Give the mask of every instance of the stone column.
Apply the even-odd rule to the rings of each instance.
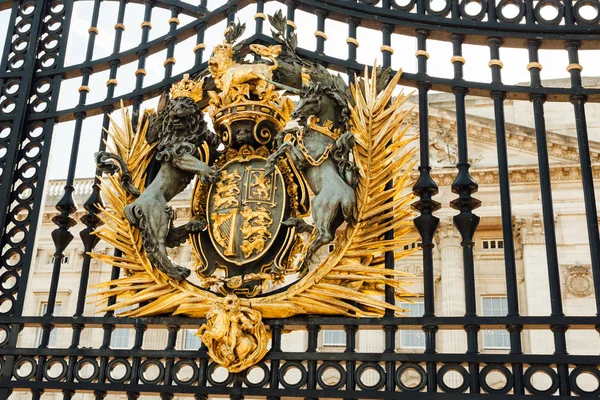
[[[543,222],[539,213],[533,213],[533,215],[515,218],[515,228],[520,231],[516,237],[521,241],[522,249],[524,275],[526,312],[520,313],[535,316],[549,316],[551,312],[549,284]],[[529,330],[529,353],[550,354],[554,351],[553,338],[551,331]]]
[[[436,235],[436,244],[440,251],[441,255],[441,284],[442,304],[441,311],[436,314],[443,316],[464,316],[465,309],[464,269],[460,234],[453,225],[452,218],[448,216],[448,220],[441,220]],[[441,336],[441,342],[440,351],[447,353],[462,353],[466,351],[466,333],[462,331],[450,331],[442,330],[437,334]]]

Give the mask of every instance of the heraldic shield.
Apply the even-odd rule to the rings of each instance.
[[[238,156],[220,168],[221,180],[209,186],[205,213],[209,228],[197,234],[194,239],[198,245],[204,274],[211,274],[221,267],[229,278],[239,276],[239,279],[228,279],[225,287],[233,292],[243,292],[247,295],[257,294],[257,289],[253,287],[257,282],[244,282],[260,274],[278,271],[283,267],[280,260],[289,252],[295,229],[281,223],[291,215],[284,178],[278,167],[268,167],[266,158],[259,155],[253,155],[248,157]],[[285,245],[272,246],[276,243]]]

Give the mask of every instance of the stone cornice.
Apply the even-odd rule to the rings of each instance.
[[[534,183],[539,184],[539,174],[537,165],[520,166],[510,167],[509,174],[510,183]],[[559,164],[550,167],[552,181],[581,181],[581,171],[578,164]],[[480,185],[494,185],[499,183],[497,168],[472,168],[470,172],[475,181]],[[443,168],[441,169],[433,169],[431,173],[436,183],[440,186],[450,186],[456,177],[457,172],[455,168]],[[592,165],[594,179],[600,179],[600,163]],[[418,172],[413,172],[413,179],[418,178]]]
[[[549,156],[575,162],[579,162],[577,138],[555,132],[547,131],[548,148]],[[535,129],[515,124],[505,123],[507,147],[536,154]],[[496,145],[496,136],[495,123],[493,119],[477,116],[467,115],[467,133],[469,138]],[[456,120],[453,112],[435,107],[430,107],[429,126],[432,139],[441,128],[456,137]],[[592,162],[600,162],[600,143],[590,141],[590,155]],[[411,122],[414,127],[418,127],[418,113],[414,111],[411,115]]]

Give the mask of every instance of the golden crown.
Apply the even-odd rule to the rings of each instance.
[[[180,81],[172,85],[170,92],[173,99],[181,97],[187,97],[193,99],[195,103],[203,99],[203,90],[204,78],[200,81],[195,81],[189,78],[189,74],[184,74],[183,79]]]

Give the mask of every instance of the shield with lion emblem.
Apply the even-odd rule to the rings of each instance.
[[[238,280],[230,280],[227,290],[234,292],[254,292],[254,287],[258,282],[248,282],[249,275],[281,270],[280,261],[289,251],[295,235],[294,229],[282,223],[291,215],[285,179],[278,167],[266,167],[266,157],[256,155],[235,157],[220,168],[221,180],[207,188],[206,205],[206,218],[208,225],[206,230],[196,235],[194,239],[198,245],[204,269],[203,274],[212,275],[215,270],[222,269],[228,278],[240,276],[240,286],[234,284]]]
[[[212,244],[221,257],[229,262],[241,265],[250,263],[262,257],[269,249],[277,236],[285,210],[286,197],[283,178],[278,170],[264,168],[265,159],[259,158],[248,160],[241,160],[228,163],[221,170],[221,180],[210,187],[207,208],[208,231]]]

